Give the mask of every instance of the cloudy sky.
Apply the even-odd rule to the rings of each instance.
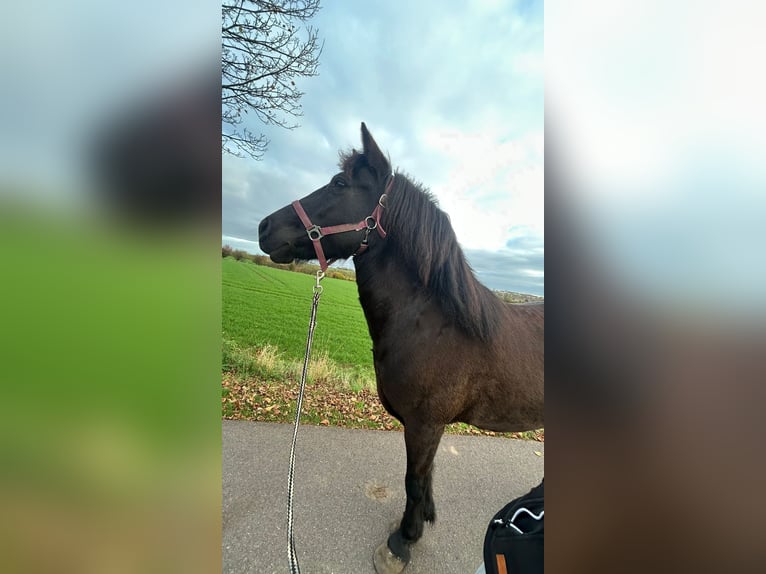
[[[266,133],[272,142],[262,161],[223,156],[222,243],[258,254],[257,229],[262,217],[325,184],[336,170],[338,150],[360,145],[359,126],[364,120],[381,148],[389,154],[393,165],[429,187],[451,219],[458,238],[479,279],[489,287],[543,295],[544,289],[543,131],[544,115],[543,1],[477,1],[449,4],[431,0],[415,2],[327,2],[312,23],[325,41],[318,76],[301,80],[303,115],[298,129],[265,128],[252,119],[251,131]]]

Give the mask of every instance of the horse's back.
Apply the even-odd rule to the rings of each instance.
[[[534,339],[541,338],[542,340],[544,327],[544,302],[536,302],[530,302],[505,305],[505,314],[506,318],[505,331],[506,336],[512,331],[517,334]]]
[[[514,303],[506,302],[506,307],[513,308],[529,308],[537,310],[540,312],[543,312],[544,306],[544,301],[529,301],[525,302]]]

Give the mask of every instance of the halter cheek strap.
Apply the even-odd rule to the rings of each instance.
[[[327,261],[321,243],[322,237],[334,234],[353,231],[365,231],[365,236],[354,256],[359,255],[367,249],[369,233],[376,229],[381,237],[385,238],[387,234],[380,223],[382,211],[385,207],[385,202],[394,182],[394,174],[391,174],[389,183],[370,216],[357,223],[336,225],[323,227],[313,224],[301,204],[300,200],[296,200],[291,204],[305,228],[309,238],[312,242],[322,271],[324,272],[336,259]]]

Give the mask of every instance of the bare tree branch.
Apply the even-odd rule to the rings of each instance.
[[[242,124],[251,111],[260,122],[291,129],[299,126],[294,120],[302,115],[300,100],[303,94],[296,86],[295,79],[318,75],[319,58],[323,46],[318,37],[318,31],[310,26],[300,28],[320,10],[320,0],[224,0],[222,7],[222,151],[241,157],[245,155],[258,159],[262,157],[269,143],[264,134],[255,135]]]

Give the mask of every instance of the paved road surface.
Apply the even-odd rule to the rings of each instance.
[[[302,574],[373,574],[372,557],[375,547],[387,538],[389,526],[401,519],[405,501],[404,476],[406,463],[403,433],[300,426],[296,459],[295,505],[295,537]],[[507,502],[538,484],[544,473],[544,458],[533,451],[545,452],[543,443],[495,438],[444,435],[437,454],[433,488],[438,520],[432,528],[427,524],[424,535],[414,549],[405,574],[474,574],[482,559],[482,543],[489,518]],[[292,425],[223,420],[223,573],[228,574],[280,574],[288,572],[286,530],[286,483]]]

